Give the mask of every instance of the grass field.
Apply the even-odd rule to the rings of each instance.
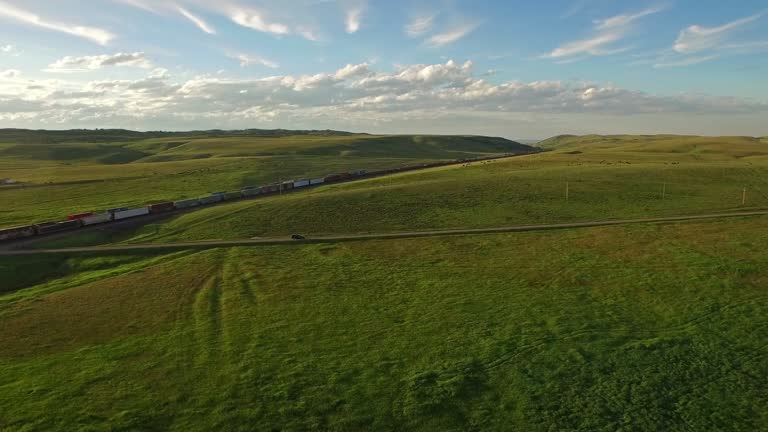
[[[140,242],[153,241],[228,239],[286,235],[297,232],[309,235],[403,231],[438,228],[466,228],[661,216],[672,216],[768,207],[768,145],[752,138],[717,138],[676,137],[650,141],[645,147],[632,138],[592,142],[580,137],[575,145],[566,141],[550,152],[485,163],[473,163],[470,167],[452,166],[324,187],[285,196],[232,203],[188,213],[160,223],[148,225],[134,233],[122,233],[111,240]],[[743,191],[747,188],[746,204],[742,204]],[[570,196],[566,202],[566,184]]]
[[[754,217],[702,222],[639,225],[537,232],[218,249],[195,251],[0,257],[0,430],[172,431],[243,430],[449,431],[484,430],[559,431],[768,430],[768,217]],[[549,152],[505,160],[407,173],[210,207],[123,232],[90,231],[84,235],[54,239],[43,246],[273,236],[293,233],[320,234],[454,228],[688,214],[768,207],[768,141],[750,137],[557,137],[540,144]],[[318,144],[324,136],[300,136],[298,147],[284,155],[242,154],[269,150],[235,142],[243,137],[216,137],[233,142],[225,157],[184,157],[209,153],[216,145],[203,138],[189,146],[175,145],[157,153],[165,162],[134,161],[114,167],[168,170],[139,180],[118,170],[105,184],[127,186],[112,196],[128,197],[151,182],[157,197],[189,187],[177,170],[200,169],[200,189],[211,177],[240,184],[258,162],[274,172],[284,165],[332,172],[351,160],[383,164],[400,163],[375,151],[357,160]],[[150,154],[158,143],[179,137],[127,136],[124,146]],[[104,163],[73,162],[65,176],[86,176],[89,168],[110,176]],[[407,146],[397,151],[407,160],[429,157],[425,149],[409,155]],[[29,207],[42,215],[49,206],[41,203]],[[78,145],[64,135],[54,145]],[[76,197],[85,189],[72,189],[67,196]]]
[[[26,187],[0,187],[0,227],[62,219],[68,214],[188,198],[224,190],[236,190],[245,186],[272,183],[282,179],[321,176],[331,173],[356,169],[379,169],[418,164],[425,162],[518,152],[529,148],[501,138],[449,136],[377,136],[356,134],[260,136],[216,136],[196,135],[146,138],[118,135],[121,139],[135,138],[131,141],[87,142],[106,139],[93,132],[83,134],[79,143],[76,136],[61,142],[32,135],[28,137],[0,133],[0,179],[9,178],[21,183]]]
[[[767,294],[768,219],[756,218],[715,222],[602,228],[554,232],[213,250],[160,255],[0,258],[0,276],[13,284],[0,302],[0,427],[8,430],[560,430],[762,430],[768,427]],[[19,268],[38,269],[34,275]]]

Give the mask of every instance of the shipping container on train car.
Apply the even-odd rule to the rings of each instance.
[[[305,187],[310,185],[310,180],[308,179],[302,179],[298,180],[293,183],[294,187],[294,188],[298,188]]]
[[[280,187],[280,185],[276,184],[272,184],[270,185],[262,186],[260,189],[262,194],[269,194],[274,193],[279,191]]]
[[[204,205],[216,203],[222,201],[222,195],[212,195],[208,196],[199,198],[200,205]]]
[[[259,187],[249,187],[242,189],[241,192],[243,196],[256,196],[261,194],[261,188]]]
[[[120,211],[114,213],[114,220],[116,221],[146,215],[150,214],[150,210],[146,207],[137,208]]]
[[[331,174],[325,177],[325,182],[327,183],[340,181],[348,179],[352,177],[352,174],[348,172],[342,172],[344,173],[332,174]]]
[[[42,223],[34,225],[35,229],[38,234],[47,234],[72,230],[78,229],[82,226],[80,220],[75,220],[73,221],[51,222]]]
[[[3,229],[0,229],[0,241],[9,240],[19,239],[24,238],[35,236],[36,232],[34,226],[22,226],[20,227],[15,227]]]
[[[69,215],[67,216],[67,220],[71,221],[76,220],[82,219],[86,217],[94,215],[94,212],[82,212],[84,213],[80,213]]]
[[[81,221],[84,226],[96,225],[97,224],[104,223],[112,221],[112,214],[108,213],[102,213],[100,214],[96,214],[82,218]]]
[[[129,208],[127,207],[118,207],[120,208],[116,208],[108,209],[107,211],[108,213],[113,214],[120,211],[129,210]]]
[[[174,202],[166,202],[162,203],[159,203],[146,206],[150,213],[155,214],[169,212],[175,210]]]
[[[292,180],[287,180],[289,181],[284,181],[281,185],[282,191],[285,191],[290,190],[294,188],[294,181]]]
[[[192,199],[182,200],[174,202],[174,206],[178,209],[190,208],[193,207],[200,206],[201,204],[200,199],[194,198],[196,199]]]
[[[223,195],[223,200],[227,201],[239,199],[243,197],[241,191],[238,191],[234,192],[225,192]]]
[[[314,179],[310,180],[310,185],[315,185],[322,184],[326,181],[325,180],[324,178],[317,178],[319,179]]]

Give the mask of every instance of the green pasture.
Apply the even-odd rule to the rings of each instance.
[[[371,170],[419,164],[428,162],[527,151],[528,147],[500,138],[462,136],[382,136],[339,134],[335,135],[288,135],[275,137],[251,136],[223,136],[198,134],[113,142],[50,142],[41,138],[22,139],[13,135],[0,145],[0,179],[10,178],[20,185],[0,187],[0,227],[62,219],[68,214],[188,198],[225,190],[237,190],[245,186],[260,185],[283,180],[326,175],[333,172],[363,169]],[[81,139],[86,141],[90,135],[86,134]]]
[[[768,371],[767,350],[768,278],[768,218],[747,218],[726,221],[585,229],[552,232],[225,249],[152,255],[132,254],[0,258],[0,279],[12,281],[0,298],[0,429],[9,431],[56,430],[177,431],[242,430],[455,431],[478,430],[554,431],[765,430],[768,426]]]
[[[689,215],[768,208],[768,146],[755,139],[729,138],[678,138],[676,146],[665,142],[663,147],[621,143],[569,146],[544,153],[464,166],[452,166],[323,187],[287,195],[239,202],[203,209],[147,226],[135,233],[121,236],[139,242],[151,241],[226,239],[277,236],[299,233],[310,235],[402,231],[453,228],[472,228],[631,218]],[[693,142],[706,141],[706,150]]]

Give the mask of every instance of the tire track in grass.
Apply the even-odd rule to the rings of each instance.
[[[250,339],[251,313],[255,298],[249,282],[246,278],[242,268],[238,263],[242,257],[235,248],[229,250],[222,268],[221,299],[221,324],[224,348],[228,357],[236,365],[243,356]]]
[[[203,286],[196,295],[193,307],[194,322],[196,345],[196,360],[199,365],[204,365],[212,360],[219,355],[222,338],[221,317],[222,313],[221,306],[221,271],[219,268],[216,273],[206,280]]]

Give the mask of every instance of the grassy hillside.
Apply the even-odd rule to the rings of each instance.
[[[294,233],[319,234],[500,226],[517,224],[599,220],[621,218],[683,215],[768,207],[768,156],[768,145],[757,143],[750,152],[740,147],[741,139],[706,139],[707,150],[682,151],[690,142],[676,146],[658,143],[613,145],[600,142],[506,160],[406,173],[358,182],[324,187],[290,195],[228,204],[201,210],[146,227],[132,237],[133,241],[151,241],[221,239],[279,235]],[[742,192],[747,188],[747,202],[742,206]],[[566,182],[569,189],[569,201],[565,197]]]
[[[0,426],[8,430],[468,430],[638,430],[765,430],[768,426],[766,343],[768,219],[759,218],[718,222],[605,228],[554,232],[216,250],[159,255],[130,255],[0,259],[0,279],[13,281],[13,291],[0,296]],[[18,268],[36,268],[36,276],[19,276]]]
[[[539,142],[536,146],[542,149],[564,151],[588,151],[598,154],[602,152],[610,153],[621,152],[631,155],[641,156],[645,153],[676,154],[685,154],[700,160],[731,158],[736,159],[755,156],[768,156],[768,147],[763,139],[751,137],[709,137],[666,135],[590,135],[584,136],[562,135]]]
[[[332,172],[356,169],[381,169],[432,161],[529,151],[530,147],[500,138],[464,136],[379,136],[326,132],[259,136],[219,133],[139,139],[150,133],[133,133],[121,130],[108,135],[83,136],[96,142],[71,141],[56,135],[40,137],[29,131],[27,138],[0,135],[0,179],[7,178],[23,183],[25,187],[0,187],[0,200],[13,204],[0,208],[0,227],[62,218],[70,213],[186,198],[221,190],[233,190],[249,185],[269,183],[282,179],[325,175]],[[125,140],[105,142],[97,141],[113,136]]]

